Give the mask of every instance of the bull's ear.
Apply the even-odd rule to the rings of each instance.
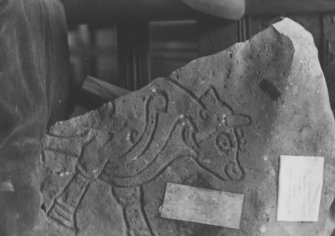
[[[240,127],[244,126],[252,124],[251,123],[251,118],[247,116],[243,115],[240,115],[232,114],[226,117],[226,124],[231,127]]]
[[[210,86],[199,98],[200,102],[207,107],[211,107],[213,106],[215,107],[222,103],[214,87]]]

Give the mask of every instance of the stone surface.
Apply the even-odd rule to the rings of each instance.
[[[327,65],[324,69],[324,73],[327,83],[329,95],[330,104],[334,114],[335,110],[335,61],[333,61]]]
[[[35,235],[29,233],[36,222],[40,205],[40,196],[38,187],[37,164],[41,149],[40,141],[46,131],[47,123],[51,124],[60,119],[63,112],[68,85],[70,81],[70,68],[67,44],[65,17],[62,5],[56,0],[0,0],[0,144],[0,236],[18,236]]]
[[[330,107],[324,78],[318,60],[312,36],[299,25],[288,19],[284,19],[244,43],[237,44],[218,54],[193,61],[184,67],[174,72],[167,78],[158,78],[141,90],[124,96],[104,105],[99,109],[68,121],[58,123],[50,129],[44,140],[44,149],[40,161],[41,183],[40,189],[44,199],[40,212],[40,222],[36,227],[35,235],[89,236],[94,235],[127,235],[156,236],[160,235],[227,236],[328,236],[333,229],[327,215],[334,196],[334,137],[335,133],[333,116]],[[284,154],[305,156],[324,156],[325,164],[319,219],[317,223],[276,222],[279,157]],[[165,219],[160,216],[159,209],[162,205],[167,182],[221,191],[244,194],[240,230],[195,223]]]

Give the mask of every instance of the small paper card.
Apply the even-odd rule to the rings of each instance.
[[[298,156],[290,156],[282,155],[280,159],[279,184],[277,218],[278,221],[301,222],[317,222],[318,219],[323,181],[324,157]]]
[[[183,185],[168,183],[167,185],[163,204],[160,210],[162,217],[171,219],[194,222],[225,227],[239,229],[240,225],[244,195],[200,188],[192,187]]]

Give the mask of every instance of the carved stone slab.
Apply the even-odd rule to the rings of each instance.
[[[165,78],[159,78],[140,90],[124,96],[104,105],[97,110],[71,120],[58,123],[50,129],[44,140],[40,163],[41,183],[40,188],[43,199],[40,212],[40,224],[36,226],[36,235],[82,236],[105,235],[126,236],[130,235],[153,236],[183,235],[188,236],[246,236],[255,235],[278,236],[324,236],[333,229],[327,224],[328,210],[334,196],[334,156],[335,131],[333,115],[330,109],[325,82],[312,36],[296,23],[285,18],[244,43],[237,44],[218,54],[193,61]],[[313,223],[277,222],[277,209],[279,156],[286,153],[303,156],[324,156],[325,165],[320,207],[319,220]],[[244,200],[239,229],[161,218],[159,209],[163,202],[167,182],[227,192],[244,194]]]
[[[282,221],[298,221],[305,222],[312,221],[317,222],[318,220],[319,211],[323,181],[324,157],[289,156],[283,155],[280,158],[279,186],[278,201],[277,220]]]
[[[231,193],[206,189],[177,184],[167,183],[167,185],[163,204],[160,210],[162,217],[172,219],[194,222],[231,228],[238,229],[240,228],[240,222],[244,195],[241,194]]]

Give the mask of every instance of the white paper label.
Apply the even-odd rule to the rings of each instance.
[[[244,195],[200,188],[168,183],[166,189],[164,202],[160,210],[162,217],[171,219],[194,222],[225,227],[239,229],[241,217]]]
[[[280,158],[279,187],[278,198],[277,221],[304,222],[317,222],[318,219],[323,181],[324,157],[298,156],[290,156],[282,155]]]

